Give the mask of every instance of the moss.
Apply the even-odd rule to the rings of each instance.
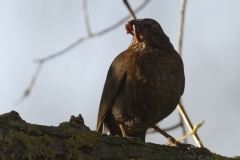
[[[3,136],[0,134],[0,141],[4,140],[3,139]]]
[[[9,124],[14,127],[18,128],[19,130],[23,131],[28,134],[41,135],[42,133],[35,125],[31,124],[24,123],[20,121],[21,122],[17,121],[10,121]]]
[[[217,153],[211,153],[209,150],[209,154],[210,152],[214,158],[214,159],[221,160],[225,160],[236,159],[234,158],[230,158],[216,154]]]
[[[89,132],[87,131],[83,131],[78,138],[81,140],[83,145],[86,146],[94,146],[98,144],[99,140],[99,139],[98,135],[94,132],[91,133],[93,134],[89,134]]]
[[[12,158],[21,157],[21,158],[34,159],[39,158],[43,156],[48,158],[50,159],[54,159],[55,155],[51,148],[48,147],[49,144],[51,140],[52,139],[48,136],[47,135],[38,137],[30,136],[27,135],[20,131],[21,132],[15,132],[11,130],[10,132],[9,130],[9,134],[4,140],[4,144],[3,149],[5,153],[11,153],[10,157]]]
[[[63,141],[65,148],[66,154],[67,154],[69,158],[77,158],[82,156],[81,151],[85,152],[83,153],[85,154],[89,154],[94,150],[94,146],[98,145],[99,139],[98,135],[95,132],[89,133],[89,131],[82,131],[73,135],[76,135]],[[94,159],[89,157],[90,155],[87,155],[89,156],[84,158],[88,159]]]
[[[158,158],[167,159],[218,159],[229,159],[210,152],[209,150],[196,148],[188,151],[184,151],[180,149],[172,147],[168,147],[149,143],[145,143],[132,139],[120,138],[100,134],[89,130],[89,128],[84,125],[84,121],[81,115],[77,117],[72,116],[69,122],[61,123],[58,127],[35,125],[27,123],[19,117],[18,113],[14,111],[0,116],[0,160],[23,159],[53,159],[59,160],[64,159],[68,160],[109,159],[130,159],[134,160],[149,159],[160,159]]]
[[[59,127],[62,131],[63,135],[67,138],[62,141],[65,149],[64,149],[66,153],[66,159],[94,159],[89,154],[94,150],[94,146],[98,145],[99,141],[99,135],[95,132],[90,131],[89,128],[84,125],[84,121],[81,115],[78,115],[78,117],[71,116],[70,122],[64,122],[59,125]]]
[[[90,155],[86,156],[86,159],[89,160],[95,160],[93,159],[95,158]]]

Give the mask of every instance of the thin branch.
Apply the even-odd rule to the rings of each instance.
[[[83,0],[83,10],[85,22],[86,27],[88,35],[89,37],[91,34],[91,32],[89,22],[88,14],[87,5],[87,1],[85,0]]]
[[[102,30],[102,31],[92,34],[91,35],[91,31],[89,35],[90,28],[89,26],[88,36],[80,38],[80,39],[73,43],[69,46],[62,50],[56,53],[55,53],[43,58],[35,60],[35,62],[39,63],[39,64],[36,71],[31,80],[27,88],[23,93],[19,100],[15,103],[19,103],[23,101],[29,94],[32,89],[35,82],[37,78],[40,73],[40,69],[43,65],[45,61],[46,62],[49,60],[53,59],[62,55],[66,53],[77,46],[82,42],[89,39],[94,37],[99,36],[106,33],[111,31],[119,26],[123,23],[127,21],[130,17],[131,16],[127,15],[119,21],[113,25],[107,28]],[[133,12],[137,12],[144,8],[150,1],[151,0],[146,0]],[[86,22],[86,18],[88,22],[88,17],[87,19],[85,14],[85,20]],[[86,26],[88,25],[87,23]],[[85,4],[86,6],[86,3]],[[86,7],[85,8],[86,10]]]
[[[31,90],[34,85],[39,74],[42,67],[42,63],[43,64],[41,61],[40,64],[39,62],[36,70],[27,88],[22,94],[20,98],[19,97],[19,101],[18,99],[14,104],[16,105],[20,103],[29,95]]]
[[[123,0],[123,2],[126,6],[132,18],[136,20],[137,19],[134,13],[127,0]]]
[[[185,126],[183,122],[183,118],[182,118],[180,113],[179,112],[180,125],[181,126],[183,135],[186,135],[186,130]],[[184,143],[187,143],[187,139],[184,139]],[[179,103],[180,103],[180,102],[179,101]]]
[[[77,45],[86,40],[94,36],[95,35],[90,35],[92,36],[88,36],[81,38],[66,48],[56,53],[50,55],[46,57],[40,59],[36,59],[35,62],[39,63],[43,63],[49,60],[53,59],[66,53],[77,46]]]
[[[177,128],[182,125],[180,124],[182,123],[179,123],[175,125],[174,126],[162,129],[162,130],[167,131],[169,131]],[[160,132],[155,131],[157,130],[151,129],[149,130],[148,130],[147,134],[158,133]],[[159,124],[155,124],[158,126],[159,126]]]
[[[185,111],[183,106],[179,103],[177,106],[178,109],[180,114],[181,114],[181,116],[185,122],[190,132],[193,132],[194,129],[190,120],[186,112]],[[200,139],[197,134],[198,133],[193,133],[192,135],[194,140],[198,147],[202,148],[203,146],[203,145]]]
[[[201,123],[194,125],[194,127],[192,131],[190,132],[189,132],[182,137],[175,140],[179,141],[184,140],[188,137],[192,135],[196,134],[197,130],[203,125],[204,121],[201,122]]]
[[[182,54],[182,49],[183,33],[184,20],[186,5],[186,0],[182,0],[181,13],[180,20],[179,33],[178,48],[178,52],[181,56]],[[179,105],[178,103],[177,107],[181,116],[185,122],[190,132],[193,132],[193,127],[191,122],[181,103],[179,101]],[[203,146],[203,145],[199,137],[198,137],[197,133],[193,133],[192,135],[195,141],[198,146],[198,147],[202,148]]]
[[[181,56],[182,52],[182,46],[183,34],[184,20],[186,5],[186,0],[182,0],[181,14],[180,18],[181,16],[180,20],[179,31],[178,46],[178,52]]]
[[[126,16],[119,21],[113,25],[99,32],[92,34],[89,36],[88,36],[81,38],[77,41],[72,44],[66,48],[56,53],[50,55],[50,56],[36,60],[36,62],[46,61],[54,58],[63,54],[77,46],[77,45],[81,43],[81,42],[93,37],[98,36],[99,36],[113,30],[114,29],[121,25],[121,24],[126,22],[130,17],[128,14],[127,16]],[[150,3],[150,0],[146,0],[133,12],[137,12],[144,8],[148,3],[149,1]]]

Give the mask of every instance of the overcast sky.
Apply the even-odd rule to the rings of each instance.
[[[64,55],[45,63],[29,97],[17,106],[13,104],[26,88],[38,65],[32,60],[42,58],[65,48],[87,34],[82,9],[82,0],[67,0],[20,0],[0,0],[0,71],[1,77],[0,82],[0,114],[16,110],[24,120],[30,123],[57,126],[62,122],[69,120],[71,115],[82,114],[86,125],[95,130],[98,109],[102,91],[108,69],[112,61],[117,55],[128,47],[132,37],[126,33],[124,24],[120,25],[117,29],[98,37],[87,40]],[[240,141],[240,84],[240,44],[240,0],[199,0],[197,1],[188,1],[186,11],[183,47],[183,59],[185,67],[186,86],[182,101],[191,120],[195,124],[205,120],[204,125],[199,129],[198,134],[205,147],[216,153],[226,156],[240,155],[239,145]],[[137,18],[152,18],[158,21],[176,49],[177,45],[181,0],[156,0],[150,2],[143,10],[136,14]],[[100,1],[89,0],[88,5],[91,30],[94,33],[100,31],[117,22],[128,14],[127,10],[121,0],[105,0]],[[179,119],[177,110],[159,124],[164,128],[177,124]],[[147,141],[159,144],[163,144],[168,141],[161,135],[157,134],[147,136]],[[177,138],[182,136],[181,128],[167,133]],[[129,0],[134,9],[142,2],[138,0]],[[187,142],[196,145],[191,136]]]

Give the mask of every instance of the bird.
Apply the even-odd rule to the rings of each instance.
[[[127,34],[131,34],[133,37],[129,46],[126,50],[121,53],[114,59],[109,68],[103,90],[99,108],[96,128],[96,132],[102,133],[104,128],[104,134],[109,130],[111,135],[115,136],[119,135],[128,138],[138,138],[145,142],[146,131],[151,127],[168,139],[168,143],[166,145],[184,148],[192,147],[192,145],[178,142],[173,137],[162,130],[156,124],[171,114],[175,109],[184,91],[185,83],[185,79],[183,62],[180,56],[171,43],[169,38],[164,32],[159,23],[153,19],[147,18],[141,19],[131,20],[126,23],[125,27]]]

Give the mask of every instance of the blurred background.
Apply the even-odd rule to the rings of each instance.
[[[9,0],[0,0],[0,71],[1,77],[0,82],[0,114],[16,110],[25,121],[35,124],[58,126],[60,122],[68,121],[72,115],[82,114],[86,124],[91,130],[95,130],[99,104],[103,87],[108,69],[113,59],[129,46],[132,36],[125,33],[124,23],[114,30],[103,35],[89,39],[62,56],[51,60],[45,63],[37,80],[28,98],[18,105],[14,105],[28,85],[37,67],[34,59],[42,58],[66,48],[80,38],[87,36],[81,0],[73,0],[69,1],[63,0],[43,0],[39,1],[23,0],[19,1]],[[197,131],[204,146],[212,151],[225,156],[231,156],[240,155],[239,145],[240,141],[240,65],[239,61],[240,55],[240,0],[200,0],[187,2],[185,17],[182,58],[184,62],[186,82],[184,95],[182,97],[182,102],[193,124],[199,123],[205,119],[204,125]],[[145,8],[136,14],[137,18],[152,18],[158,21],[176,49],[177,49],[181,1],[172,0],[156,1],[150,2]],[[114,24],[127,15],[128,11],[121,0],[108,0],[100,1],[88,0],[89,21],[92,33],[98,32]],[[165,128],[178,123],[179,119],[177,110],[160,123],[160,127]],[[156,133],[147,136],[146,142],[163,144],[168,141],[161,135]],[[180,128],[167,133],[176,138],[183,136]],[[136,8],[143,1],[135,0],[128,0],[132,7]],[[187,142],[196,145],[191,136]]]

